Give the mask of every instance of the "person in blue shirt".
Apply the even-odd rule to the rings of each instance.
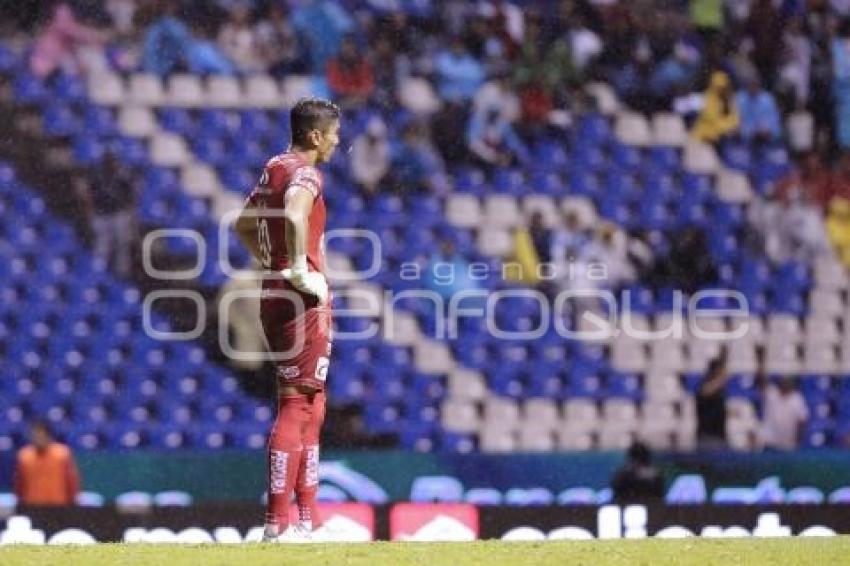
[[[739,131],[741,136],[745,141],[766,142],[777,140],[781,137],[782,131],[780,114],[775,100],[772,94],[762,88],[757,78],[751,78],[746,84],[746,88],[736,94],[736,105],[740,118],[740,124]]]
[[[440,98],[452,101],[464,101],[472,99],[480,86],[484,81],[486,75],[484,66],[469,53],[461,38],[457,37],[452,40],[450,48],[439,53],[434,62],[434,66]]]
[[[492,167],[508,166],[516,162],[523,164],[530,162],[530,152],[526,145],[515,131],[510,123],[501,116],[500,108],[492,108],[486,111],[474,113],[469,122],[467,133],[467,145],[472,155],[485,166]]]

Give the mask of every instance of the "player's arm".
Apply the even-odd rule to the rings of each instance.
[[[251,253],[254,258],[260,261],[260,255],[257,220],[258,218],[256,205],[253,199],[249,198],[246,202],[241,213],[237,219],[234,228],[238,238]]]
[[[323,305],[327,301],[328,289],[327,283],[323,275],[319,272],[309,272],[307,262],[307,242],[309,222],[309,216],[313,206],[314,195],[308,188],[297,185],[290,187],[285,196],[284,217],[286,252],[289,259],[289,268],[283,270],[283,276],[297,289],[305,293],[316,296]]]
[[[309,190],[294,186],[285,195],[284,217],[285,231],[285,238],[287,255],[290,260],[290,267],[295,271],[300,270],[307,271],[306,257],[307,251],[307,238],[310,212],[312,211],[314,197]]]

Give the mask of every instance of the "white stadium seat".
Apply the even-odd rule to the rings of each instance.
[[[614,131],[614,134],[619,141],[627,145],[642,147],[650,145],[652,138],[648,120],[642,114],[631,112],[622,112],[616,115]]]
[[[551,429],[540,429],[533,426],[523,425],[518,434],[518,449],[522,451],[531,452],[549,452],[555,449],[555,438]]]
[[[717,194],[723,201],[731,203],[747,203],[753,199],[753,192],[748,177],[743,173],[739,171],[728,169],[721,169],[717,175],[716,190]]]
[[[472,228],[479,227],[481,223],[482,213],[480,201],[474,195],[455,194],[448,196],[445,206],[445,212],[447,221],[454,226],[465,228]]]
[[[126,94],[124,85],[124,81],[120,75],[114,73],[104,72],[89,75],[87,83],[88,85],[87,91],[91,102],[98,105],[111,106],[117,106],[121,104],[125,101]]]
[[[441,422],[443,427],[447,430],[462,433],[474,433],[478,431],[480,423],[480,418],[477,405],[473,402],[455,399],[448,399],[442,403],[441,410]]]
[[[483,410],[484,422],[486,426],[499,426],[513,430],[519,427],[520,419],[520,414],[518,405],[514,400],[506,398],[492,396],[484,400],[484,406]]]
[[[453,399],[462,400],[470,400],[479,401],[486,397],[488,392],[485,378],[480,372],[463,368],[457,368],[450,372],[448,376],[447,388],[449,397]]]
[[[622,428],[603,425],[598,434],[598,447],[603,450],[626,450],[631,446],[636,436],[635,431]]]
[[[683,119],[678,114],[670,113],[655,113],[652,118],[652,138],[653,144],[663,146],[684,146],[688,139],[688,134]]]
[[[165,103],[165,93],[161,78],[157,75],[144,73],[139,73],[130,76],[127,91],[129,101],[135,104],[143,106],[158,106]]]
[[[585,88],[586,92],[594,98],[598,109],[601,113],[607,116],[613,115],[620,110],[621,105],[615,92],[610,85],[600,82],[589,83]]]
[[[846,271],[839,261],[831,255],[826,254],[816,258],[814,264],[814,279],[816,288],[841,291],[847,288],[848,278]]]
[[[391,316],[384,316],[390,321],[388,326],[384,327],[385,337],[389,343],[397,345],[413,345],[420,339],[421,333],[418,322],[415,315],[401,311],[393,310]]]
[[[563,407],[564,421],[566,426],[576,429],[581,429],[587,431],[593,431],[597,429],[599,425],[599,409],[596,403],[592,401],[584,399],[571,399],[564,402]]]
[[[650,370],[646,375],[644,388],[647,399],[656,402],[667,402],[676,401],[682,398],[684,394],[681,386],[681,382],[678,374],[668,370]]]
[[[207,87],[205,97],[206,105],[216,107],[229,108],[240,107],[243,103],[243,98],[240,85],[239,80],[233,77],[228,76],[214,75],[207,78]]]
[[[299,99],[316,95],[316,90],[312,76],[290,76],[283,80],[281,86],[281,94],[284,106],[290,107],[294,105]]]
[[[247,77],[244,82],[244,104],[249,107],[272,108],[283,106],[283,99],[276,81],[268,75],[259,74]]]
[[[509,230],[495,229],[483,229],[478,231],[477,244],[478,250],[483,254],[488,256],[504,258],[510,256],[514,250],[513,239]]]
[[[482,452],[489,453],[502,453],[515,452],[518,447],[517,433],[515,431],[497,427],[484,427],[479,434],[479,447]]]
[[[685,145],[683,163],[686,170],[696,173],[703,174],[713,174],[720,168],[720,162],[715,150],[712,146],[692,139],[689,139]]]
[[[523,220],[515,197],[502,195],[489,196],[485,198],[483,207],[484,215],[482,222],[483,227],[498,228],[512,228],[518,226]]]
[[[167,132],[160,132],[151,137],[150,142],[150,157],[153,164],[158,166],[167,167],[179,167],[186,163],[191,157],[190,153],[182,136]]]
[[[602,411],[603,427],[614,427],[618,426],[628,430],[633,430],[637,424],[638,416],[638,412],[637,407],[634,402],[627,399],[609,399],[602,404]]]
[[[186,74],[178,74],[172,76],[168,79],[167,98],[170,105],[181,107],[193,108],[205,105],[205,95],[201,80],[198,76]]]
[[[195,163],[184,167],[181,169],[181,183],[188,194],[198,197],[208,197],[214,195],[217,191],[219,186],[219,181],[216,173],[214,169],[206,164]]]
[[[425,373],[446,373],[455,367],[455,363],[450,351],[445,343],[427,339],[423,339],[414,345],[414,363],[417,369]]]
[[[131,137],[148,137],[158,130],[157,121],[152,111],[148,108],[140,106],[124,106],[119,112],[117,121],[119,130],[124,134]]]
[[[845,308],[845,302],[839,290],[828,288],[818,288],[811,289],[809,297],[810,312],[814,315],[820,314],[836,316],[834,314],[844,312]]]
[[[557,446],[559,450],[574,451],[586,451],[594,448],[595,444],[594,439],[594,435],[582,428],[575,428],[571,425],[567,425],[556,431]]]
[[[532,398],[526,400],[523,405],[521,414],[525,424],[522,426],[532,426],[543,429],[554,430],[560,425],[561,421],[557,405],[554,400],[541,398]]]

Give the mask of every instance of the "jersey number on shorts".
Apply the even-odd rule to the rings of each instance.
[[[321,381],[325,381],[327,377],[327,373],[329,365],[329,359],[326,357],[321,357],[317,360],[316,371],[315,376],[317,380]]]

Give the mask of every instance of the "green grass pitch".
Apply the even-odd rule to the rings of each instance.
[[[517,565],[550,566],[619,566],[692,565],[696,566],[767,565],[820,565],[829,566],[850,565],[850,536],[828,538],[738,539],[658,539],[563,542],[513,542],[487,541],[464,543],[388,543],[283,545],[279,544],[197,545],[103,544],[87,546],[0,546],[0,564],[7,566],[83,565],[88,566],[115,565],[196,566],[238,565],[255,566],[369,566],[380,565],[403,566],[513,566]]]

